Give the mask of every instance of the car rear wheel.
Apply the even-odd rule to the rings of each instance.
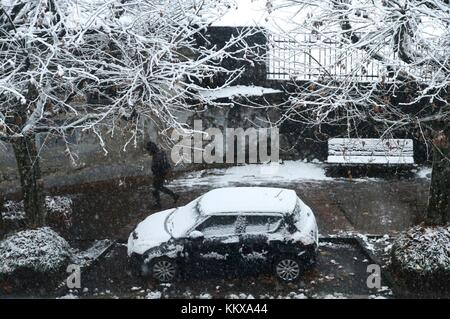
[[[178,273],[178,268],[176,263],[175,260],[168,258],[157,258],[159,259],[155,259],[152,263],[151,269],[152,273],[152,277],[160,282],[172,282],[177,277]]]
[[[297,280],[302,275],[303,268],[298,259],[290,256],[283,256],[276,261],[274,265],[274,273],[276,277],[280,280],[284,282],[293,282]]]

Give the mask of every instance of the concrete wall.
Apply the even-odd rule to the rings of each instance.
[[[144,128],[146,132],[145,137],[140,137],[136,147],[131,143],[124,151],[123,147],[129,139],[131,135],[118,129],[114,136],[105,133],[104,137],[105,147],[108,152],[107,155],[100,145],[98,137],[92,133],[85,133],[78,131],[67,137],[69,143],[69,147],[76,161],[73,161],[66,151],[66,144],[62,138],[40,134],[37,139],[36,143],[39,151],[41,160],[40,162],[43,175],[64,174],[74,173],[89,167],[100,166],[118,166],[122,165],[127,166],[133,170],[145,172],[149,173],[150,158],[143,148],[145,140],[151,139],[155,140],[157,136],[156,129],[147,123]],[[4,143],[0,145],[0,182],[5,181],[12,181],[18,179],[16,162],[11,145]]]
[[[70,148],[76,158],[74,164],[66,151],[66,145],[60,137],[49,137],[41,134],[37,140],[37,145],[40,152],[41,162],[41,169],[44,176],[56,175],[60,176],[69,175],[80,175],[79,182],[86,182],[114,177],[136,175],[151,175],[151,158],[144,149],[145,143],[150,139],[165,147],[170,158],[170,146],[163,144],[155,126],[150,123],[144,123],[145,136],[139,138],[136,147],[131,142],[125,150],[123,148],[131,135],[118,129],[114,136],[103,134],[107,155],[103,150],[96,135],[92,133],[75,132],[72,136],[68,137]],[[193,126],[194,120],[202,120],[204,128],[215,127],[221,129],[224,133],[226,128],[235,128],[264,127],[268,126],[266,119],[277,120],[280,115],[275,112],[264,109],[258,109],[248,108],[237,104],[233,107],[209,108],[205,111],[198,112],[194,111],[178,114],[179,120]],[[14,155],[11,145],[3,144],[0,148],[0,182],[18,181],[17,169]],[[174,166],[174,170],[187,170],[202,166],[204,164],[182,164]],[[210,142],[205,141],[205,145]],[[81,173],[85,171],[91,173]]]

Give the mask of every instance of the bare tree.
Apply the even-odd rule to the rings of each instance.
[[[290,39],[293,46],[303,51],[313,61],[308,66],[318,76],[304,84],[298,84],[288,103],[286,118],[312,125],[346,125],[349,136],[361,121],[373,121],[380,129],[380,137],[387,137],[395,131],[408,127],[415,127],[425,137],[427,131],[432,133],[431,144],[434,152],[432,177],[428,211],[428,223],[433,224],[444,224],[450,222],[450,94],[450,2],[446,0],[286,0],[268,0],[268,7],[271,11],[281,7],[292,7],[297,18],[291,16],[291,21],[298,21],[293,32],[286,33],[280,26],[280,32]],[[325,61],[314,52],[319,46],[332,52],[329,60]],[[313,42],[301,43],[299,35],[307,33],[314,38]],[[298,79],[305,66],[300,66],[298,73],[291,73],[292,80]],[[369,74],[374,68],[378,72]]]
[[[138,123],[144,118],[153,121],[164,135],[171,128],[187,129],[187,125],[179,120],[178,113],[198,106],[195,101],[205,100],[197,93],[202,81],[220,72],[228,74],[227,86],[241,73],[243,69],[227,70],[220,66],[222,58],[231,57],[230,48],[235,52],[249,50],[244,38],[256,31],[250,29],[244,30],[220,48],[213,46],[198,46],[197,41],[211,21],[226,9],[227,1],[209,0],[176,1],[168,0],[1,0],[0,21],[0,141],[11,143],[15,152],[29,226],[39,226],[45,223],[45,209],[38,151],[36,147],[36,136],[40,133],[60,136],[64,139],[74,130],[91,131],[97,135],[100,145],[104,145],[102,134],[112,133],[120,126],[127,126],[133,137],[128,143],[135,143],[140,132]]]

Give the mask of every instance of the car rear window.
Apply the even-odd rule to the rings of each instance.
[[[246,216],[246,233],[264,233],[271,232],[275,231],[278,227],[281,221],[281,217],[271,216]]]

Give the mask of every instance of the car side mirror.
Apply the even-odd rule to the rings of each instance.
[[[204,235],[201,231],[195,230],[193,231],[189,234],[189,238],[192,239],[197,239],[195,240],[202,239],[204,238]]]

